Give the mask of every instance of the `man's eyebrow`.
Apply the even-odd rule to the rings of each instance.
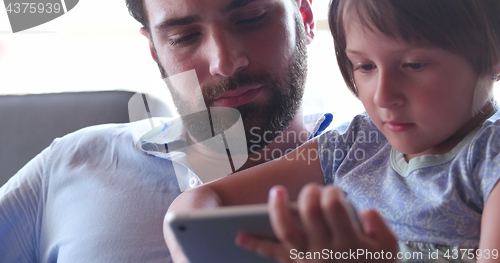
[[[226,14],[234,10],[235,9],[243,7],[257,0],[234,0],[225,7],[221,9],[221,13],[224,14]]]
[[[175,18],[168,19],[162,22],[154,27],[156,29],[163,29],[175,26],[179,26],[186,25],[193,23],[200,22],[201,20],[200,16],[195,15],[194,16],[190,16]],[[253,2],[257,1],[259,0],[233,0],[233,1],[221,9],[221,13],[226,14],[236,9],[241,8]]]
[[[201,21],[201,20],[199,16],[188,16],[184,17],[174,18],[168,19],[155,26],[155,29],[163,29],[175,26],[179,26],[186,25],[193,23],[195,23]]]

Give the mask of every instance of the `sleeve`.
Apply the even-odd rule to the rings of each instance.
[[[477,193],[482,201],[483,207],[491,192],[500,179],[500,126],[494,126],[484,132],[485,134],[480,137],[469,151],[472,152],[472,156],[469,161],[472,163],[472,171],[475,188]]]
[[[338,149],[343,146],[339,145],[343,140],[339,139],[348,127],[348,124],[344,124],[334,129],[326,132],[320,135],[318,142],[318,148],[321,167],[323,173],[326,186],[334,183],[334,175],[338,167],[342,162],[345,156],[344,152]]]
[[[20,170],[5,184],[0,189],[0,262],[5,263],[9,263],[38,262],[38,257],[39,231],[37,225],[41,214],[42,188],[42,178],[44,165],[50,148],[47,148],[30,161]]]
[[[351,122],[345,123],[338,126],[321,134],[318,141],[318,147],[320,162],[326,185],[335,183],[335,177],[341,165],[346,169],[352,169],[365,160],[357,160],[354,148],[366,149],[370,148],[374,152],[378,151],[385,144],[385,140],[378,140],[380,132],[371,121],[367,113],[356,115]],[[375,135],[375,140],[370,139],[373,132]]]

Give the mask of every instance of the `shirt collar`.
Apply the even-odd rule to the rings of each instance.
[[[134,132],[134,141],[137,149],[146,153],[157,152],[167,153],[169,149],[176,148],[176,149],[185,147],[186,143],[186,130],[180,118],[152,118],[152,121],[144,120],[140,121]]]

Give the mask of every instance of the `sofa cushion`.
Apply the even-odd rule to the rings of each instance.
[[[48,146],[56,138],[88,126],[107,123],[125,123],[129,121],[128,106],[128,101],[136,93],[121,91],[105,91],[101,92],[65,93],[15,96],[14,95],[0,96],[0,187],[4,183],[30,160]]]

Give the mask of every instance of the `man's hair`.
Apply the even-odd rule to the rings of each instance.
[[[143,4],[143,0],[125,0],[126,2],[127,7],[131,16],[133,16],[137,21],[141,23],[143,27],[145,27],[149,32],[149,23],[147,18],[147,14]]]
[[[347,10],[355,12],[358,16],[361,24],[370,30],[378,30],[389,37],[400,38],[410,43],[427,42],[443,49],[465,57],[480,77],[492,72],[494,65],[500,61],[500,0],[494,0],[358,0],[354,1],[342,0],[332,0],[329,12],[329,19],[330,29],[334,39],[335,49],[338,63],[344,79],[350,90],[358,97],[358,93],[354,82],[352,65],[345,52],[346,47],[345,16]]]

